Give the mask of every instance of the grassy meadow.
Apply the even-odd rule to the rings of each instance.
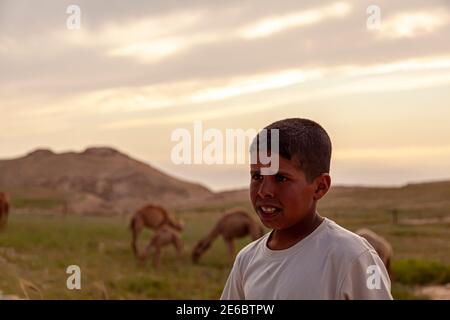
[[[163,249],[161,267],[155,270],[150,260],[143,266],[134,259],[130,247],[129,216],[64,216],[56,212],[44,214],[34,213],[11,213],[9,228],[0,235],[0,289],[5,294],[36,299],[137,299],[218,299],[232,264],[228,257],[226,247],[220,237],[196,266],[190,261],[190,252],[195,244],[212,226],[223,210],[235,204],[176,210],[175,215],[184,220],[186,227],[182,235],[185,250],[179,259],[173,247]],[[417,286],[450,283],[450,223],[441,223],[418,225],[393,224],[390,211],[379,206],[355,209],[354,203],[331,198],[332,203],[325,203],[320,210],[322,215],[329,217],[350,230],[355,230],[360,227],[369,227],[389,240],[394,249],[393,269],[395,274],[393,289],[394,297],[400,299],[428,298],[417,293]],[[81,266],[82,289],[70,291],[66,287],[66,268],[70,265]],[[141,235],[140,247],[144,246],[152,234],[149,230]],[[251,240],[247,238],[237,242],[238,250]],[[438,212],[428,211],[435,216],[443,216],[441,207]],[[33,290],[27,283],[35,286],[39,290]],[[42,201],[46,207],[52,201]],[[241,203],[249,208],[248,203]]]

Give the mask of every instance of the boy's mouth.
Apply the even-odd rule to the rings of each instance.
[[[260,205],[262,206],[257,206],[257,212],[261,219],[268,220],[274,218],[279,215],[282,211],[282,209],[281,208],[270,205]]]

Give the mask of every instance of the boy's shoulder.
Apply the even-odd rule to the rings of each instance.
[[[349,261],[357,258],[366,252],[371,251],[375,252],[371,245],[363,238],[339,225],[332,220],[327,218],[326,217],[322,224],[309,236],[300,242],[304,241],[306,245],[311,245],[321,252],[332,252],[334,256]],[[267,249],[265,249],[266,243],[270,233],[267,233],[260,238],[250,243],[239,252],[236,258],[236,262],[240,264],[248,264],[256,256],[257,256]]]
[[[372,246],[365,239],[345,228],[341,226],[332,220],[327,219],[323,222],[326,222],[326,232],[324,232],[322,241],[326,242],[329,246],[329,249],[333,251],[335,254],[340,255],[344,258],[349,259],[357,258],[366,252],[370,251],[375,252]]]

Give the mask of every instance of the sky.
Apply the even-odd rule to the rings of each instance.
[[[56,152],[79,151],[91,146],[111,146],[172,175],[200,183],[216,191],[246,187],[249,182],[249,165],[227,164],[175,164],[171,156],[175,143],[171,138],[174,131],[184,128],[193,134],[195,123],[201,122],[204,129],[216,129],[223,133],[228,129],[260,129],[276,120],[295,117],[309,118],[318,122],[328,131],[333,143],[332,178],[335,185],[399,185],[414,182],[450,179],[450,0],[370,1],[233,0],[225,1],[198,0],[120,1],[0,0],[0,158],[6,159],[23,155],[36,148],[50,148]],[[67,8],[75,3],[80,9],[80,28],[70,29],[67,24],[74,16]]]

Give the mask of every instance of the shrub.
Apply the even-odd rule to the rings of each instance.
[[[413,259],[408,259],[406,260],[401,260],[393,262],[393,271],[395,280],[401,283],[406,284],[424,285],[425,284],[445,284],[450,282],[450,265],[446,265],[438,262]]]

